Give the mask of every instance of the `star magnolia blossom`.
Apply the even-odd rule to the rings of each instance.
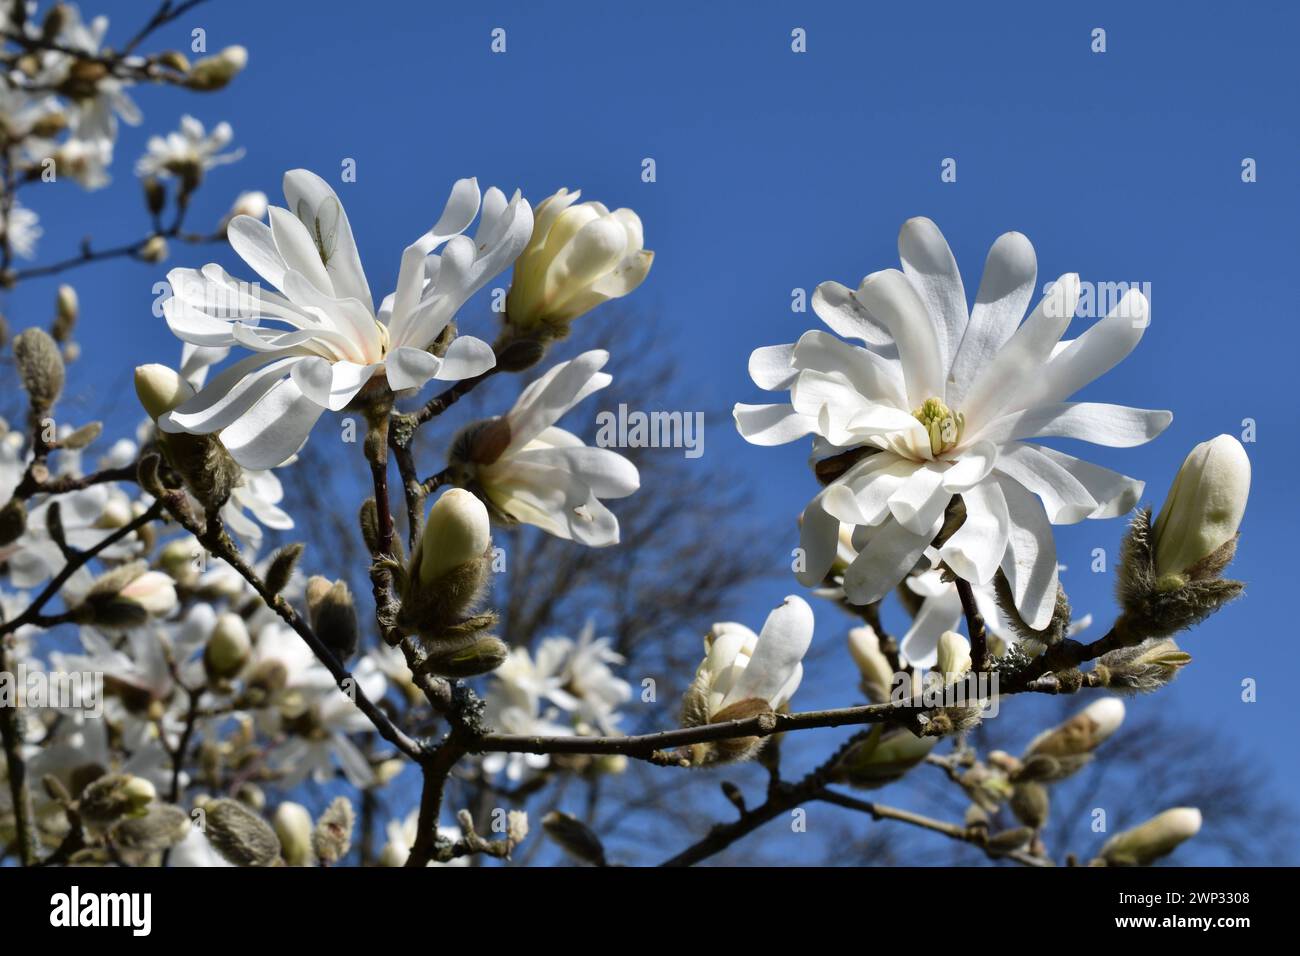
[[[1075,438],[1106,446],[1129,447],[1147,442],[1170,424],[1172,413],[1066,399],[1129,354],[1147,325],[1148,304],[1139,291],[1130,290],[1112,312],[1073,341],[1060,341],[1078,303],[1079,281],[1074,273],[1060,277],[1030,316],[1020,321],[1036,284],[1036,259],[1030,242],[1019,233],[1004,234],[992,246],[973,310],[968,312],[961,276],[945,239],[929,219],[911,219],[898,238],[903,268],[869,274],[855,291],[830,281],[817,287],[813,308],[835,333],[864,342],[858,347],[820,331],[809,331],[796,344],[757,349],[750,360],[750,374],[761,388],[790,391],[791,405],[736,405],[735,416],[740,433],[751,443],[774,446],[814,433],[821,454],[862,447],[872,452],[821,491],[804,512],[800,537],[807,563],[799,579],[809,586],[820,583],[836,558],[840,521],[855,526],[853,546],[860,552],[845,573],[844,590],[855,605],[879,601],[911,570],[940,529],[951,497],[961,494],[968,517],[938,551],[943,561],[963,579],[986,585],[1000,568],[1009,580],[1020,616],[1034,629],[1050,622],[1057,591],[1056,553],[1050,525],[1123,514],[1137,502],[1143,483],[1027,440],[1037,438]]]
[[[810,606],[800,597],[792,595],[769,614],[760,635],[739,623],[725,622],[715,624],[705,639],[707,655],[697,671],[695,682],[688,694],[687,712],[700,718],[698,722],[713,720],[728,707],[746,700],[760,699],[775,711],[787,705],[801,682],[803,670],[801,661],[810,646],[814,627],[814,617]]]
[[[610,449],[588,447],[577,436],[553,424],[587,396],[609,385],[613,378],[600,370],[610,356],[604,350],[592,350],[554,367],[524,389],[512,409],[504,416],[478,425],[469,438],[464,461],[454,460],[459,451],[453,449],[453,469],[457,482],[476,485],[500,513],[515,521],[532,524],[556,536],[594,547],[616,544],[619,539],[618,520],[599,499],[627,497],[639,488],[639,473],[633,463]]]
[[[209,135],[201,122],[189,115],[183,115],[180,121],[180,129],[164,137],[153,135],[148,141],[146,153],[136,163],[136,175],[178,176],[195,182],[204,172],[214,167],[235,162],[242,158],[245,151],[241,148],[225,153],[220,152],[233,138],[232,126],[227,122],[219,122]]]
[[[255,353],[222,370],[197,395],[158,420],[163,432],[219,433],[234,459],[247,468],[266,469],[284,462],[299,450],[323,411],[343,409],[370,380],[382,373],[393,390],[420,388],[432,378],[454,381],[480,374],[496,364],[490,346],[468,335],[455,338],[441,358],[428,351],[465,300],[513,262],[532,231],[532,210],[518,192],[509,201],[494,187],[482,197],[475,179],[457,181],[438,223],[404,250],[396,289],[375,309],[347,216],[332,189],[316,175],[300,168],[284,175],[284,191],[289,208],[269,207],[269,226],[245,215],[231,220],[227,232],[233,249],[280,295],[234,279],[216,264],[168,273],[174,296],[164,304],[164,314],[173,333],[191,345],[218,348],[240,344]],[[481,197],[482,216],[473,238],[462,234],[479,214]],[[261,325],[263,318],[281,325]]]

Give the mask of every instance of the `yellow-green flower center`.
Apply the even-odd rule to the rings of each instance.
[[[913,415],[925,428],[928,434],[932,453],[937,456],[955,447],[960,440],[964,424],[964,415],[955,413],[938,398],[927,398],[919,409],[914,410]]]

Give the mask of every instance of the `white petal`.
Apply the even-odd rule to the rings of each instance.
[[[318,404],[335,411],[343,409],[369,380],[380,365],[374,364],[364,365],[346,361],[330,363],[320,358],[308,358],[293,367],[292,379],[306,396]]]
[[[388,354],[385,359],[386,376],[390,387],[395,391],[421,388],[438,373],[442,360],[425,350],[408,347],[398,347]]]
[[[1073,317],[1079,294],[1079,282],[1077,274],[1066,274],[1055,282],[1036,308],[1000,350],[984,366],[974,368],[975,377],[966,390],[961,406],[969,433],[974,435],[1004,408],[1016,409],[1026,407],[1020,396],[1030,394],[1037,388],[1043,365]]]
[[[767,390],[785,390],[789,387],[797,373],[791,363],[795,346],[791,343],[757,348],[751,354],[748,365],[748,370],[752,380],[761,388]]]
[[[889,330],[897,345],[905,380],[909,406],[918,409],[928,397],[944,397],[945,370],[937,330],[925,304],[907,277],[897,270],[884,270],[866,277],[856,295]]]
[[[962,496],[966,509],[966,519],[940,550],[943,560],[961,578],[978,585],[984,585],[991,581],[1000,564],[1006,550],[1009,532],[1009,518],[1005,498],[997,482],[989,481],[968,489]]]
[[[911,532],[918,534],[933,526],[936,520],[941,518],[953,495],[943,487],[943,479],[946,468],[935,463],[927,463],[915,471],[888,499],[889,510],[895,519]]]
[[[334,297],[334,290],[315,242],[307,228],[295,215],[279,207],[273,206],[268,209],[272,235],[276,248],[288,271],[300,273],[322,295]],[[281,290],[290,291],[280,284]]]
[[[941,517],[925,534],[913,533],[896,521],[888,520],[879,528],[871,531],[869,539],[861,542],[855,539],[855,546],[861,544],[860,553],[845,572],[844,585],[846,595],[851,602],[858,605],[873,603],[882,599],[913,569],[939,528],[942,521]]]
[[[328,224],[328,205],[337,204],[338,213],[333,236],[334,245],[326,266],[336,297],[357,299],[373,313],[373,300],[346,212],[334,191],[321,177],[306,169],[294,169],[285,173],[283,187],[289,210],[297,215],[300,211],[322,219],[323,226]]]
[[[1109,447],[1132,447],[1146,443],[1161,433],[1172,422],[1172,413],[1164,410],[1149,410],[1109,404],[1079,402],[1037,407],[1007,415],[997,419],[979,433],[981,438],[1000,443],[1031,438],[1054,437],[1073,438]]]
[[[1058,586],[1057,555],[1052,531],[1042,504],[1015,482],[1008,479],[1000,479],[999,483],[1006,501],[1010,523],[1007,549],[1002,559],[1001,568],[1011,587],[1016,608],[1024,621],[1032,628],[1038,630],[1045,628],[1051,620],[1056,601]]]
[[[978,441],[962,452],[959,458],[943,476],[943,486],[945,490],[954,493],[960,493],[982,481],[993,468],[998,458],[998,446],[988,441]]]
[[[904,273],[919,293],[934,324],[939,352],[939,362],[946,380],[948,370],[965,333],[968,322],[967,305],[961,276],[953,255],[944,237],[933,221],[923,217],[916,217],[905,222],[900,231],[898,245]],[[942,396],[944,392],[932,392],[936,396]]]
[[[899,364],[867,349],[850,345],[824,332],[812,330],[803,335],[795,346],[791,360],[794,367],[800,370],[812,370],[843,375],[859,393],[872,401],[890,404],[901,409],[906,407],[906,393]]]
[[[305,396],[292,380],[283,380],[238,420],[221,432],[221,440],[236,461],[246,468],[257,470],[272,468],[286,461],[300,450],[324,408]]]
[[[608,385],[612,380],[610,375],[599,372],[608,359],[608,351],[592,350],[555,366],[524,390],[507,416],[511,430],[511,439],[507,450],[521,447],[538,435],[543,429],[552,425],[583,398]]]
[[[754,445],[767,446],[781,445],[802,438],[814,431],[817,426],[816,420],[798,413],[791,405],[785,404],[754,405],[738,403],[733,407],[733,417],[738,431],[744,439]]]
[[[797,579],[806,586],[813,587],[822,583],[833,564],[837,555],[839,543],[840,522],[822,508],[822,494],[818,494],[805,508],[800,525],[800,547],[803,558],[803,570],[795,572]]]
[[[449,381],[458,381],[480,375],[494,367],[496,363],[496,357],[490,345],[483,341],[471,336],[457,336],[451,343],[442,359],[442,363],[435,376],[438,380]]]
[[[987,365],[1015,331],[1024,315],[1034,291],[1037,273],[1036,256],[1032,245],[1022,233],[1008,232],[998,238],[988,253],[981,282],[967,328],[952,366],[949,378],[949,403],[961,407],[967,386],[972,383],[976,373]]]
[[[582,445],[576,446],[527,449],[516,454],[514,460],[564,468],[580,479],[598,498],[622,498],[634,493],[639,487],[639,473],[634,464],[623,456],[609,449]]]
[[[950,584],[944,584],[942,594],[926,598],[901,643],[900,648],[904,660],[916,667],[929,668],[936,664],[938,642],[943,632],[956,630],[963,616],[963,609],[956,588]],[[910,577],[909,583],[915,579]]]
[[[816,286],[812,300],[813,310],[836,334],[844,338],[858,339],[873,345],[886,345],[892,341],[888,329],[870,313],[852,290],[837,282],[829,281]]]
[[[1064,468],[1079,481],[1093,498],[1100,503],[1098,508],[1087,517],[1093,518],[1107,518],[1126,514],[1136,505],[1142,494],[1144,482],[1079,459],[1054,449],[1036,446],[1038,451]]]
[[[263,354],[255,354],[233,364],[212,379],[204,389],[158,420],[159,429],[171,433],[186,431],[201,434],[220,430],[236,420],[265,395],[283,378],[289,374],[293,365],[305,359],[300,356],[279,359]]]
[[[269,226],[250,216],[242,215],[234,218],[227,226],[228,241],[237,254],[266,281],[276,288],[281,288],[286,265],[276,246]]]
[[[723,706],[743,700],[757,698],[773,703],[789,682],[811,643],[814,629],[814,616],[811,608],[800,596],[786,596],[784,604],[770,613],[759,636],[755,651],[736,683],[724,699]]]
[[[1098,509],[1099,504],[1082,484],[1068,470],[1046,455],[1037,446],[1012,443],[1004,446],[997,464],[998,472],[1017,482],[1027,490],[1040,498],[1052,524],[1071,524],[1082,520]]]

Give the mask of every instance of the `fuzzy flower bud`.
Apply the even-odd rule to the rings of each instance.
[[[850,629],[848,639],[850,652],[862,676],[861,687],[871,703],[883,703],[889,701],[894,680],[895,672],[886,655],[881,651],[879,638],[874,629],[869,626],[863,626]]]
[[[1155,571],[1158,576],[1178,575],[1211,556],[1235,537],[1246,507],[1251,477],[1250,461],[1241,443],[1233,437],[1225,434],[1197,445],[1187,457],[1179,471],[1154,524]]]
[[[247,51],[243,46],[233,45],[225,48],[215,55],[201,59],[193,65],[186,81],[188,87],[197,91],[210,92],[224,88],[247,65],[248,57]]]
[[[51,334],[54,340],[62,344],[69,341],[79,315],[79,303],[76,290],[66,283],[59,286],[56,298],[56,316],[51,330]]]
[[[315,854],[324,865],[332,865],[344,857],[350,849],[354,822],[354,812],[351,804],[347,798],[340,796],[333,801],[322,814],[313,832],[312,843]]]
[[[1138,866],[1147,865],[1170,853],[1180,844],[1198,833],[1202,824],[1202,813],[1196,808],[1184,807],[1167,810],[1138,826],[1112,837],[1103,847],[1099,858],[1110,866]]]
[[[243,214],[259,220],[266,218],[269,203],[267,195],[260,191],[248,191],[238,194],[224,220],[227,222]]]
[[[277,807],[272,819],[273,828],[280,842],[283,860],[290,866],[310,866],[313,858],[312,843],[313,823],[309,812],[300,804],[286,800]]]
[[[251,656],[251,642],[248,630],[243,619],[237,614],[227,612],[220,615],[205,648],[203,659],[205,670],[209,677],[218,681],[232,678],[244,668]]]
[[[313,629],[324,644],[331,649],[340,661],[346,661],[356,652],[359,640],[359,629],[354,601],[347,583],[342,580],[331,582],[321,576],[314,576],[308,580],[306,596],[310,623]]]
[[[1113,697],[1106,697],[1092,703],[1063,723],[1038,735],[1030,744],[1025,753],[1025,759],[1035,755],[1044,755],[1054,757],[1067,757],[1090,753],[1113,734],[1122,723],[1125,715],[1125,708],[1122,701]]]
[[[938,736],[917,737],[905,728],[892,728],[886,731],[878,725],[868,737],[856,743],[845,752],[832,768],[831,779],[862,789],[875,789],[900,778],[923,761],[938,742]]]
[[[562,189],[541,202],[535,211],[533,234],[515,265],[514,277],[507,301],[507,321],[517,329],[536,328],[550,335],[562,338],[573,320],[606,300],[626,296],[646,278],[654,255],[644,248],[641,220],[630,208],[611,211],[598,202],[577,203],[580,193]]]
[[[204,807],[206,818],[206,835],[216,850],[227,860],[237,866],[270,866],[280,856],[280,844],[274,830],[256,813],[237,800],[223,798],[209,801]]]
[[[597,866],[606,866],[605,854],[602,842],[596,834],[583,822],[570,814],[559,811],[551,811],[542,820],[543,829],[550,838],[577,860]]]
[[[971,669],[972,662],[970,645],[962,635],[953,631],[946,631],[941,636],[938,643],[936,670],[947,683],[958,679]]]
[[[441,496],[431,508],[421,539],[418,577],[421,585],[429,585],[454,568],[481,558],[490,544],[490,527],[488,511],[482,501],[471,492],[454,487]]]
[[[66,375],[63,359],[55,342],[44,330],[32,327],[25,330],[13,340],[13,353],[22,386],[28,394],[32,409],[38,415],[42,415],[50,409],[61,395]]]
[[[194,395],[194,389],[175,370],[160,364],[150,364],[136,367],[134,378],[137,395],[141,404],[149,416],[155,420],[162,415],[174,409]]]

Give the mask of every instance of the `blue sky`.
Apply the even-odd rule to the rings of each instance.
[[[1300,143],[1295,114],[1294,5],[1126,4],[880,4],[332,3],[207,3],[167,31],[159,45],[187,46],[190,27],[204,27],[210,50],[238,41],[250,49],[250,67],[228,91],[204,97],[142,89],[143,130],[124,129],[114,166],[115,187],[88,196],[69,185],[30,187],[23,200],[41,214],[47,231],[42,260],[73,254],[82,233],[105,245],[136,237],[146,228],[131,170],[147,132],[169,130],[184,111],[210,124],[228,118],[248,157],[211,175],[190,220],[197,229],[216,221],[239,189],[263,188],[277,202],[282,171],[307,165],[335,183],[352,221],[373,287],[392,288],[401,247],[430,226],[454,178],[469,175],[538,200],[562,184],[640,213],[656,265],[636,298],[637,320],[656,323],[658,346],[672,353],[694,378],[692,399],[716,407],[763,399],[746,377],[746,357],[756,346],[788,341],[820,323],[812,313],[791,313],[791,292],[831,278],[854,286],[865,273],[897,265],[896,230],[911,215],[931,216],[947,234],[972,295],[990,242],[1014,228],[1036,244],[1041,284],[1069,270],[1088,280],[1151,283],[1153,323],[1135,353],[1081,397],[1175,411],[1173,426],[1142,449],[1069,449],[1148,481],[1146,500],[1159,505],[1178,465],[1194,443],[1257,422],[1252,494],[1233,575],[1248,581],[1247,596],[1182,642],[1195,658],[1172,689],[1134,707],[1167,707],[1221,727],[1275,770],[1281,790],[1300,799],[1293,728],[1298,706],[1287,675],[1293,625],[1283,603],[1294,590],[1287,541],[1295,531],[1294,465],[1296,316],[1293,282],[1300,189],[1292,168]],[[81,269],[83,377],[98,389],[89,407],[120,403],[135,363],[175,360],[177,345],[149,307],[164,268],[124,263]],[[745,445],[723,417],[710,420],[705,453],[754,476],[759,506],[774,528],[787,529],[814,489],[802,445],[769,450]],[[1097,637],[1113,617],[1112,576],[1088,570],[1093,547],[1115,554],[1123,526],[1115,519],[1061,529],[1057,541],[1073,606],[1097,617]],[[56,280],[38,280],[5,295],[4,310],[16,327],[47,319]],[[746,597],[734,616],[755,625],[796,584],[779,578]],[[197,265],[215,258],[244,274],[229,251],[175,247],[170,265]],[[84,4],[113,16],[119,42],[144,4]],[[845,619],[819,607],[818,641],[842,641]],[[815,676],[807,706],[837,702]],[[357,183],[337,182],[343,159],[356,159]],[[1240,701],[1242,679],[1258,680],[1258,703]],[[507,53],[490,52],[490,30],[505,28]],[[790,51],[793,28],[807,30],[807,53]],[[1244,157],[1257,160],[1258,182],[1240,181]],[[1094,27],[1106,29],[1106,53],[1089,50]],[[943,159],[956,159],[957,182],[940,182]],[[655,159],[657,182],[641,182],[643,158]],[[465,330],[490,338],[481,310]]]

